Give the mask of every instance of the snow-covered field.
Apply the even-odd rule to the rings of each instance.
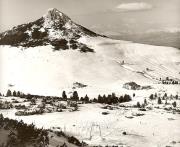
[[[64,132],[70,133],[74,135],[80,139],[85,141],[91,145],[99,145],[97,144],[105,145],[109,144],[110,145],[119,145],[123,144],[136,147],[142,147],[146,146],[150,147],[155,146],[159,146],[172,145],[172,141],[180,142],[180,129],[179,125],[180,121],[180,116],[177,115],[154,111],[152,112],[145,112],[145,115],[133,118],[134,119],[129,119],[125,117],[126,114],[136,112],[136,110],[111,110],[109,115],[102,115],[103,109],[100,108],[100,105],[90,104],[88,105],[82,105],[81,110],[76,112],[70,113],[51,113],[41,115],[37,115],[20,117],[15,117],[12,112],[4,111],[4,115],[11,118],[21,119],[27,123],[35,123],[39,127],[49,128],[56,127],[61,127]],[[126,131],[128,135],[123,135],[121,132]],[[172,118],[175,120],[168,120],[168,118]],[[179,145],[177,142],[177,146]]]
[[[145,98],[141,96],[137,96],[133,98],[133,102],[123,103],[121,104],[126,106],[124,107],[114,106],[113,110],[107,109],[101,109],[105,105],[99,104],[80,104],[79,111],[69,112],[66,111],[62,112],[46,113],[41,115],[21,116],[15,116],[16,109],[4,110],[0,110],[0,113],[3,113],[4,116],[14,119],[22,120],[26,123],[34,123],[38,127],[56,129],[59,127],[66,133],[71,134],[77,137],[77,138],[86,142],[90,145],[125,145],[123,146],[142,147],[146,146],[149,147],[160,147],[171,146],[176,147],[180,146],[180,124],[180,114],[169,111],[164,110],[165,104],[157,105],[157,100],[150,101],[147,97],[148,105],[152,110],[143,111],[139,111],[138,108],[128,107],[135,105],[138,101],[142,104]],[[177,104],[178,109],[180,105],[180,100],[176,100]],[[102,112],[108,112],[108,115],[103,115]],[[168,100],[169,103],[171,103],[175,100]],[[123,131],[127,133],[127,135],[123,135]],[[139,114],[144,114],[141,116],[136,116]],[[8,100],[8,97],[3,99]],[[157,106],[161,107],[158,110]]]

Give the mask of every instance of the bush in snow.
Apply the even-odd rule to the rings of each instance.
[[[147,101],[148,100],[144,99],[144,105],[147,105]]]
[[[178,95],[176,95],[175,98],[178,99]]]
[[[139,102],[137,102],[136,106],[138,107],[136,108],[141,108],[141,106]]]
[[[152,93],[149,98],[152,100],[154,99],[154,95]]]
[[[176,107],[177,105],[176,101],[175,101],[172,103],[173,107]]]

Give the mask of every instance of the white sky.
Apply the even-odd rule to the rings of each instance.
[[[29,22],[35,20],[39,18],[46,13],[47,9],[54,7],[65,13],[76,22],[87,27],[96,31],[115,33],[121,32],[125,32],[129,33],[134,32],[141,32],[149,30],[158,29],[176,28],[180,27],[180,0],[0,0],[0,32],[4,31],[11,28],[16,25]]]

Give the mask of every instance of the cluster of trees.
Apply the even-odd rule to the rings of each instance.
[[[160,97],[158,97],[158,101],[157,102],[158,104],[162,104],[162,101]]]
[[[3,45],[7,45],[18,46],[19,43],[23,42],[29,37],[28,34],[21,31],[17,32],[13,31],[8,31],[7,35],[1,36],[0,37],[0,44]]]
[[[48,33],[45,31],[43,32],[38,29],[40,28],[34,28],[32,34],[32,38],[35,39],[41,39],[45,37],[47,37]]]
[[[163,79],[162,84],[174,84],[172,85],[177,84],[179,84],[178,81],[173,81],[175,80],[171,81],[168,81],[164,80]]]
[[[81,99],[78,95],[78,92],[76,91],[74,91],[72,95],[73,96],[70,96],[69,100],[76,101],[81,101],[85,103],[89,103],[94,102],[99,103],[110,104],[114,104],[119,103],[128,102],[132,100],[130,95],[126,94],[123,96],[117,97],[115,94],[115,93],[110,94],[106,96],[105,93],[103,96],[99,95],[98,98],[95,98],[91,100],[90,99],[87,94],[86,96],[85,94],[85,97],[81,97]],[[62,99],[67,100],[68,98],[65,91],[63,91],[62,94]],[[135,96],[135,94],[132,95]]]
[[[22,92],[18,91],[14,91],[12,92],[11,90],[7,90],[6,97],[11,97],[11,96],[15,97],[26,98],[26,99],[39,98],[54,99],[61,99],[66,100],[68,99],[67,95],[65,91],[62,92],[62,96],[61,97],[53,96],[45,96],[37,95],[29,94],[25,94]],[[75,90],[70,98],[72,100],[78,101],[79,99],[78,92],[76,91]]]
[[[161,80],[162,84],[174,84],[172,85],[176,84],[180,84],[177,80],[172,79],[168,77],[164,78],[166,79],[161,79],[160,77],[160,82]]]
[[[6,97],[14,96],[15,97],[20,97],[26,95],[24,94],[19,91],[16,92],[16,91],[11,92],[11,90],[8,90],[6,94]]]
[[[2,114],[0,114],[0,129],[9,130],[11,130],[9,134],[8,135],[8,139],[5,145],[3,146],[11,146],[15,147],[22,146],[26,146],[27,143],[34,142],[34,144],[40,146],[40,145],[44,145],[44,146],[49,144],[49,140],[48,133],[46,130],[41,129],[37,129],[34,125],[35,124],[31,124],[29,125],[25,124],[22,120],[19,122],[16,120],[11,119],[7,118],[4,118]]]
[[[79,101],[79,100],[85,103],[89,103],[90,101],[89,97],[86,95],[84,96],[86,97],[82,97],[80,98],[77,91],[74,91],[72,95],[72,97],[71,95],[69,99],[73,101]],[[67,100],[68,98],[65,91],[63,91],[62,94],[62,99]]]
[[[0,44],[3,45],[19,46],[28,47],[32,47],[37,46],[44,45],[48,43],[48,34],[46,29],[44,32],[40,31],[40,29],[43,23],[43,19],[41,18],[34,22],[26,24],[27,25],[20,25],[16,27],[13,28],[13,29],[1,34],[0,37]],[[28,30],[32,31],[32,36],[31,36],[26,33],[27,29]],[[33,25],[40,26],[33,29],[32,27]],[[31,38],[32,37],[32,40]]]
[[[163,104],[163,101],[161,100],[166,100],[165,103],[165,104],[169,104],[167,102],[168,99],[171,99],[172,101],[173,98],[177,100],[178,99],[178,95],[172,96],[174,95],[170,95],[169,98],[166,92],[162,97],[161,97],[157,95],[157,93],[153,94],[151,94],[149,98],[152,100],[158,99],[157,100],[157,104]],[[172,103],[173,107],[176,107],[177,105],[176,101],[175,101]]]
[[[94,50],[90,48],[83,44],[81,44],[80,47],[80,52],[86,52],[84,53],[89,52],[94,52]]]
[[[152,100],[157,98],[157,93],[153,94],[152,94],[148,97]]]
[[[89,100],[91,99],[87,96],[89,95],[85,95],[85,97],[79,97],[77,90],[76,92],[75,90],[69,98],[68,97],[65,91],[63,91],[61,96],[60,97],[50,96],[44,96],[28,94],[21,93],[23,92],[15,91],[11,92],[11,90],[8,90],[6,94],[7,97],[11,96],[23,98],[29,99],[36,98],[43,98],[47,100],[50,99],[59,99],[64,100],[81,101],[85,103],[96,102],[98,103],[113,104],[127,102],[131,101],[131,96],[127,94],[126,94],[123,96],[117,97],[115,94],[115,93],[110,94],[106,96],[106,95],[101,96],[100,94],[98,97],[99,98],[94,98],[93,100]],[[132,95],[135,96],[135,94]]]
[[[161,98],[159,96],[158,99],[157,103],[159,104],[163,104],[163,102]],[[176,107],[177,105],[176,101],[175,100],[172,104],[173,107]],[[167,100],[166,99],[165,104],[168,104]]]
[[[124,94],[126,95],[118,97],[114,94],[116,93],[113,93],[106,96],[106,95],[101,96],[100,94],[98,97],[98,99],[94,98],[93,101],[94,102],[102,103],[107,104],[114,104],[119,103],[128,102],[132,100],[130,96],[131,95]]]
[[[90,101],[88,96],[86,95],[85,97],[81,97],[80,100],[81,101],[85,103],[89,103]]]
[[[52,43],[53,47],[54,45],[54,50],[60,50],[60,49],[64,50],[69,49],[68,42],[66,39],[56,39],[58,40],[54,40]]]
[[[148,97],[152,100],[159,98],[162,98],[162,100],[172,99],[170,100],[175,99],[177,100],[179,97],[177,93],[174,97],[172,94],[168,96],[166,92],[163,96],[157,95],[157,93],[153,94],[152,94]]]
[[[29,110],[27,109],[19,111],[16,112],[15,115],[20,116],[25,116],[39,114],[43,114],[44,112],[45,111],[41,108],[37,109]]]
[[[78,92],[76,91],[74,91],[72,95],[72,97],[71,95],[69,99],[71,100],[78,101],[79,101],[79,99]],[[68,99],[67,95],[65,91],[62,92],[62,97],[60,97],[64,100],[67,100]]]
[[[148,103],[146,99],[144,99],[144,103],[140,104],[140,102],[137,102],[136,106],[134,107],[141,108],[145,108],[146,105],[148,105]]]
[[[54,46],[54,50],[65,50],[71,48],[75,50],[76,49],[80,49],[80,52],[86,52],[84,53],[89,52],[94,52],[94,50],[81,43],[79,43],[75,40],[73,40],[73,39],[68,42],[66,39],[57,39],[55,40],[54,40],[50,43]]]
[[[42,128],[40,129],[36,128],[34,124],[26,125],[22,120],[20,121],[15,120],[7,118],[3,118],[5,117],[1,114],[0,115],[0,130],[6,130],[10,133],[8,134],[7,135],[8,139],[4,141],[7,141],[1,144],[0,143],[0,147],[19,147],[24,146],[45,147],[49,146],[50,140],[49,136],[48,135],[48,131],[49,131],[53,132],[50,130],[46,130]],[[68,142],[78,146],[86,146],[87,144],[83,142],[81,142],[76,138],[75,137],[66,135],[64,132],[60,131],[55,131],[54,133],[59,137],[63,136],[63,137],[67,138],[67,140]],[[65,142],[63,145],[58,145],[58,147],[65,147],[67,146]],[[4,135],[6,135],[7,134],[5,132]]]
[[[6,102],[0,101],[0,109],[9,109],[13,108],[13,106],[10,102],[4,101]]]
[[[78,47],[78,42],[76,40],[72,39],[68,42],[70,43],[70,48],[75,49],[79,48]]]
[[[5,96],[8,97],[12,97],[10,96],[24,98],[28,99],[37,98],[45,98],[49,99],[49,98],[53,99],[57,99],[61,97],[51,96],[44,96],[40,95],[28,94],[22,93],[24,92],[17,91],[13,90],[15,91],[7,90],[7,92]]]

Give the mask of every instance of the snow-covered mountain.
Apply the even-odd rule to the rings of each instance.
[[[75,49],[80,49],[85,52],[88,51],[92,52],[93,50],[89,48],[83,44],[77,42],[77,39],[83,36],[88,36],[90,37],[101,36],[75,23],[67,16],[65,14],[54,8],[48,10],[47,14],[44,15],[44,16],[37,20],[33,22],[21,25],[15,27],[11,30],[5,32],[0,35],[0,44],[3,45],[19,46],[28,47],[33,47],[47,45],[51,45],[53,46],[55,50],[63,49],[64,50],[72,48]]]
[[[111,39],[93,32],[75,23],[67,16],[56,9],[51,9],[43,17],[33,22],[15,27],[13,29],[0,34],[0,52],[1,56],[0,89],[4,90],[10,88],[32,93],[46,95],[60,95],[63,89],[71,91],[74,83],[80,83],[87,86],[83,88],[79,88],[80,92],[88,93],[90,95],[96,95],[100,93],[108,93],[112,92],[121,93],[122,86],[125,82],[134,81],[138,83],[138,84],[149,85],[160,82],[159,80],[168,77],[178,81],[180,80],[180,52],[177,48],[156,46],[141,44],[125,41]]]

